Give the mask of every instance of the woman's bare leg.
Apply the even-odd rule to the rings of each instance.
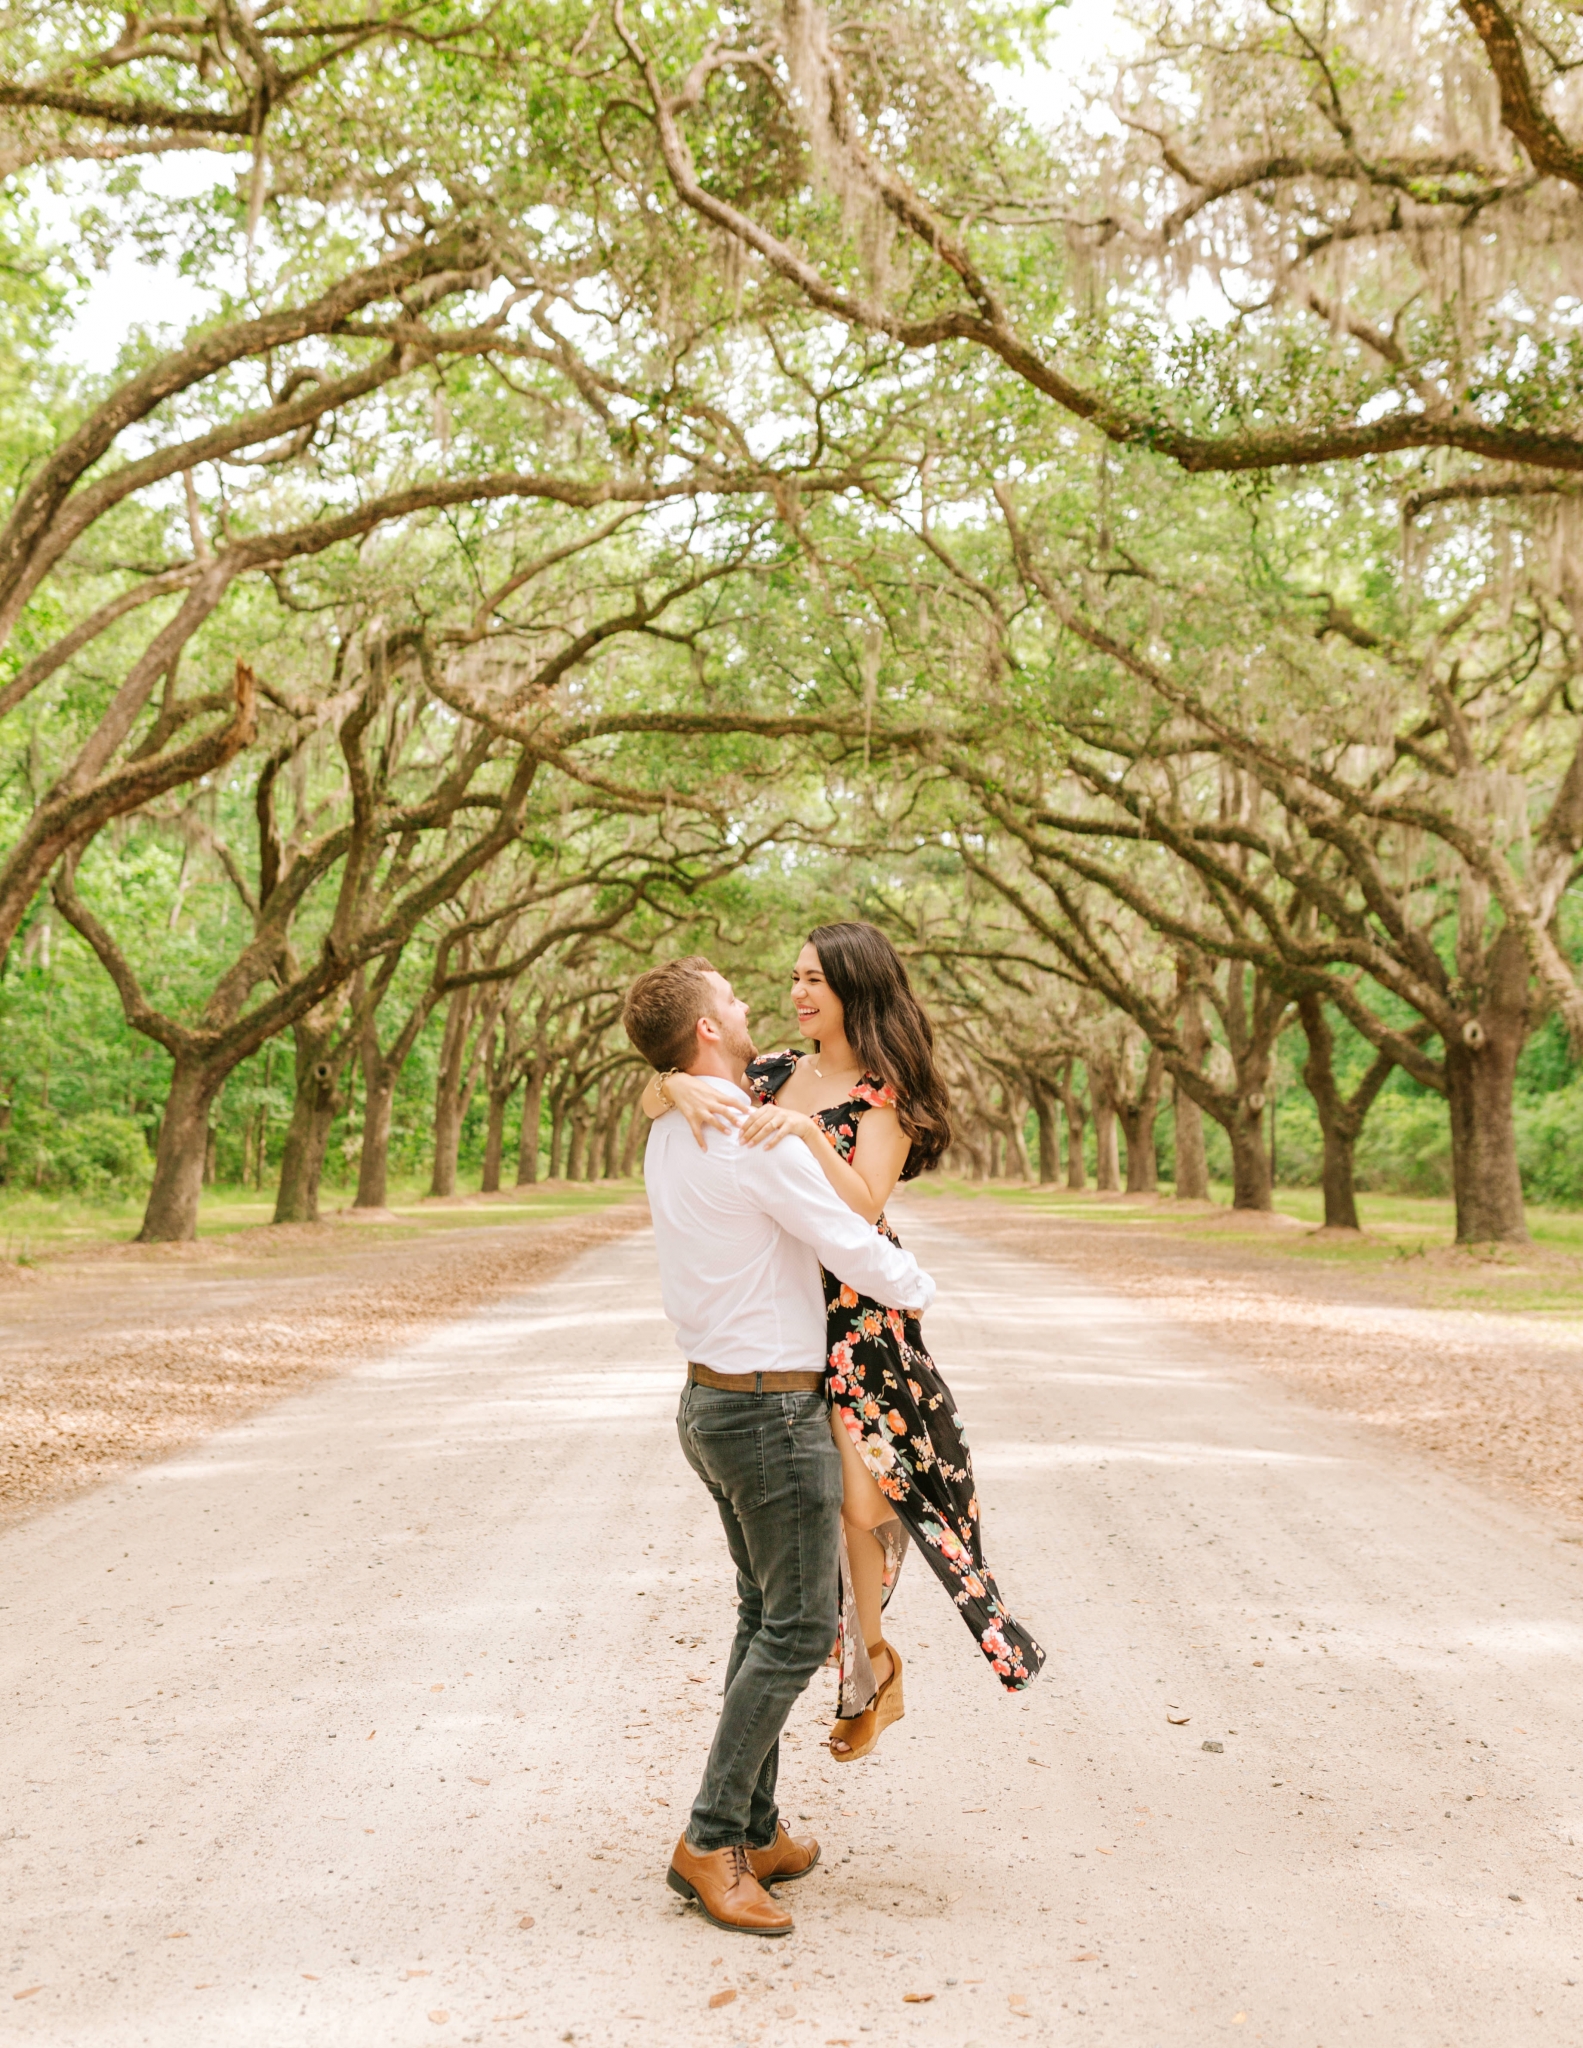
[[[835,1410],[831,1412],[832,1434],[841,1454],[843,1471],[843,1519],[855,1601],[866,1647],[870,1645],[876,1685],[883,1684],[893,1668],[888,1650],[874,1653],[871,1646],[881,1641],[883,1625],[882,1608],[885,1556],[883,1546],[873,1532],[878,1525],[893,1518],[895,1510],[882,1494]]]
[[[873,1646],[881,1640],[883,1625],[883,1589],[885,1558],[883,1546],[871,1528],[854,1526],[847,1522],[845,1529],[848,1559],[859,1622],[874,1670],[876,1684],[881,1684],[890,1673],[891,1661],[888,1650],[876,1651]]]

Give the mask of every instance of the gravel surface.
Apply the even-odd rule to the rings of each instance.
[[[362,1225],[283,1226],[185,1245],[100,1247],[32,1269],[4,1268],[0,1276],[0,1523],[199,1439],[310,1382],[551,1275],[589,1248],[647,1223],[646,1205],[637,1201],[579,1216],[498,1227],[479,1225],[390,1242],[359,1242]]]
[[[1309,1399],[1394,1434],[1455,1471],[1544,1508],[1568,1528],[1583,1529],[1583,1326],[1534,1315],[1424,1307],[1412,1277],[1369,1276],[1300,1263],[1281,1253],[1303,1229],[1278,1218],[1262,1246],[1206,1244],[1176,1229],[1020,1213],[992,1199],[938,1198],[929,1210],[958,1229],[1094,1279],[1128,1297],[1147,1300],[1158,1315],[1302,1390]],[[1467,1273],[1471,1260],[1448,1249],[1437,1265]],[[1431,1262],[1423,1279],[1441,1277]]]
[[[662,1883],[706,1747],[731,1628],[732,1577],[710,1502],[681,1459],[672,1424],[680,1376],[646,1232],[606,1243],[557,1276],[315,1385],[167,1459],[35,1515],[0,1536],[0,1912],[5,2040],[51,2048],[405,2048],[430,2043],[998,2048],[1008,2040],[1137,2048],[1257,2041],[1289,2048],[1548,2048],[1583,2036],[1583,1556],[1537,1515],[1247,1367],[1231,1341],[1083,1274],[959,1232],[939,1208],[909,1199],[896,1220],[942,1285],[928,1330],[972,1437],[991,1555],[1009,1598],[1051,1652],[1038,1685],[1003,1696],[933,1577],[909,1562],[886,1624],[905,1661],[907,1713],[871,1758],[842,1767],[824,1753],[828,1676],[797,1705],[781,1766],[785,1809],[825,1845],[821,1866],[786,1892],[797,1933],[766,1944],[714,1930]]]

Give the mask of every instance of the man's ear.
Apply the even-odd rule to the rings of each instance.
[[[697,1021],[695,1031],[697,1039],[704,1044],[714,1044],[720,1041],[721,1031],[718,1021],[707,1015],[702,1015]]]

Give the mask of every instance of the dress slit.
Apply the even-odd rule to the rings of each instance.
[[[924,1345],[920,1321],[859,1294],[827,1273],[824,1278],[827,1313],[827,1385],[833,1409],[896,1515],[874,1531],[887,1551],[883,1600],[888,1605],[909,1540],[921,1549],[1004,1689],[1017,1692],[1032,1682],[1045,1662],[1044,1650],[1006,1608],[982,1551],[979,1506],[969,1450],[950,1390]],[[863,1711],[875,1695],[872,1670],[857,1618],[843,1528],[841,1542],[840,1713],[846,1718]],[[885,1085],[865,1077],[842,1105],[813,1113],[840,1156],[849,1161],[856,1144],[858,1123],[869,1107],[895,1105]],[[772,1100],[795,1069],[798,1054],[787,1052],[758,1058],[747,1068],[747,1086],[761,1100]],[[900,1244],[883,1216],[876,1227]]]

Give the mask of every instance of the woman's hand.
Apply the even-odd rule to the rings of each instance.
[[[825,1142],[823,1129],[810,1115],[769,1103],[756,1108],[746,1114],[738,1128],[738,1137],[742,1143],[752,1145],[763,1143],[767,1149],[773,1149],[786,1137],[797,1137],[809,1142],[816,1138]]]
[[[672,1073],[665,1079],[665,1090],[676,1110],[686,1121],[700,1149],[708,1149],[705,1133],[710,1127],[728,1133],[738,1127],[747,1113],[740,1105],[726,1098],[708,1082],[690,1074]]]

